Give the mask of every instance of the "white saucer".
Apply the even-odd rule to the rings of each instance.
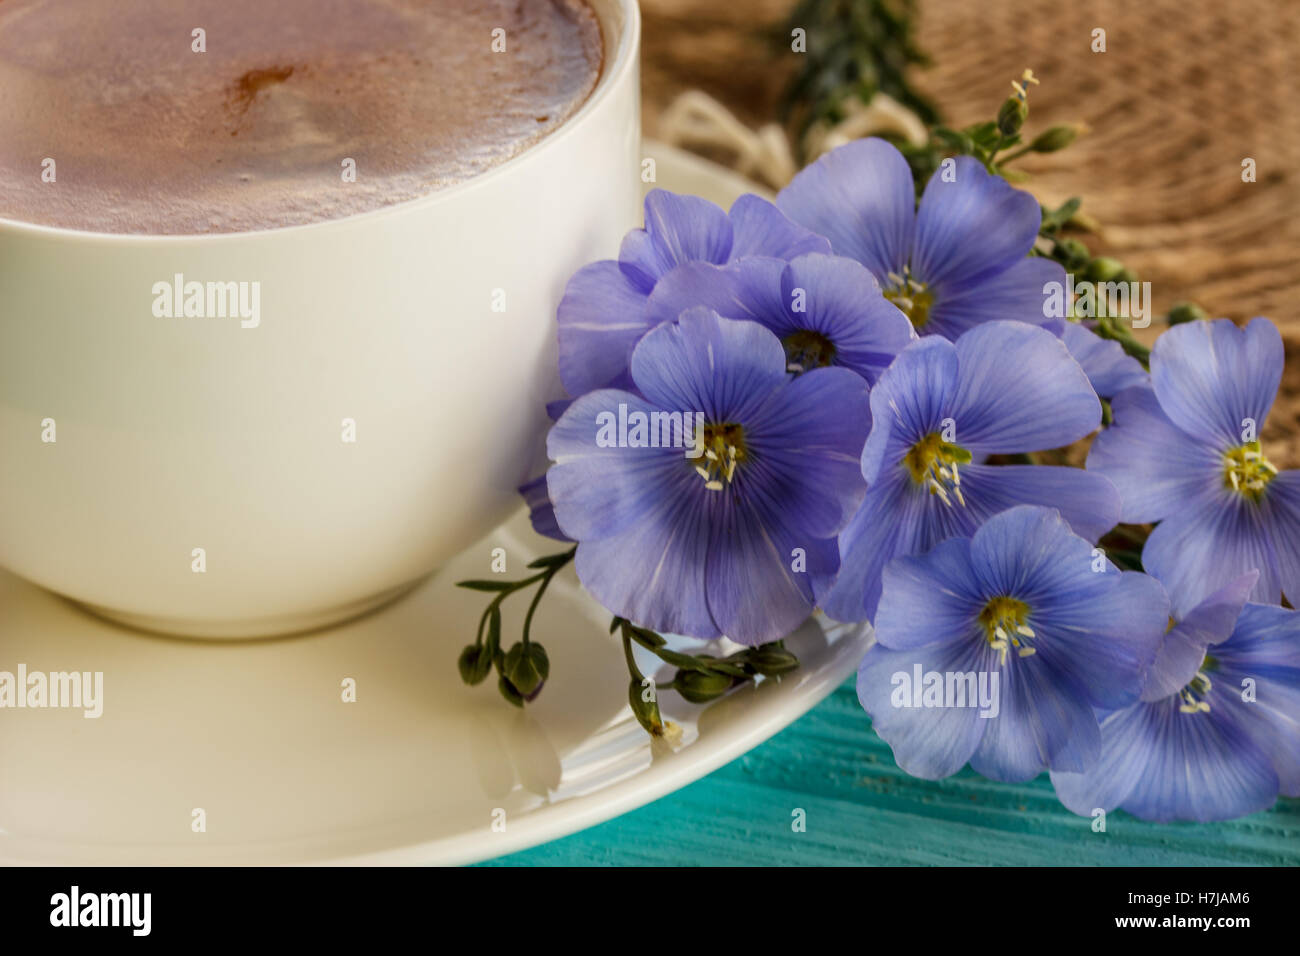
[[[660,698],[664,716],[682,725],[685,735],[676,750],[648,738],[626,708],[627,673],[618,639],[608,635],[609,615],[582,592],[570,567],[556,579],[534,622],[534,637],[550,652],[551,678],[538,700],[521,713],[498,697],[494,678],[474,689],[461,685],[455,663],[461,647],[472,640],[486,596],[453,587],[458,579],[489,576],[492,548],[506,548],[509,579],[523,577],[527,562],[562,546],[533,534],[522,512],[415,591],[365,618],[314,635],[260,642],[201,642],[144,635],[101,620],[5,572],[0,572],[0,671],[103,671],[103,716],[87,720],[81,710],[0,708],[0,861],[5,863],[93,865],[354,863],[457,864],[494,857],[563,836],[635,808],[696,780],[755,746],[809,710],[854,671],[869,641],[869,628],[809,621],[786,642],[803,663],[798,671],[704,707],[691,706],[669,691]],[[662,146],[646,148],[657,160],[659,185],[729,204],[745,182],[713,165]],[[513,644],[528,597],[508,600],[502,640]],[[640,668],[670,680],[672,671],[644,655]],[[343,681],[355,679],[356,703],[343,703]],[[205,832],[192,829],[195,809],[204,810]]]

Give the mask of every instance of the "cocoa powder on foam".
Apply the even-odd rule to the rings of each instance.
[[[536,143],[576,111],[594,89],[603,63],[600,24],[581,0],[155,0],[0,0],[0,218],[113,233],[180,234],[246,231],[332,219],[407,200],[481,173]],[[505,53],[493,51],[494,30],[504,30]],[[193,51],[195,29],[203,29],[206,52]],[[355,162],[355,181],[344,180],[345,159]],[[42,180],[47,158],[53,160],[54,182]]]

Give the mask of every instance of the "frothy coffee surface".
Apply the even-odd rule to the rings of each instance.
[[[301,224],[353,214],[418,197],[496,166],[541,139],[580,107],[598,81],[602,60],[600,25],[583,0],[0,0],[0,218],[103,232],[166,234],[230,232]],[[494,29],[504,30],[505,52],[493,52]],[[206,52],[194,52],[194,30],[203,29]],[[345,160],[355,160],[355,182],[345,181]],[[53,159],[54,182],[42,181],[47,159]]]

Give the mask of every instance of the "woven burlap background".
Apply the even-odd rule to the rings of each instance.
[[[1034,175],[1025,185],[1047,204],[1077,195],[1102,228],[1089,242],[1095,251],[1117,256],[1151,284],[1157,316],[1178,300],[1195,300],[1214,316],[1269,316],[1283,328],[1289,354],[1283,392],[1263,438],[1277,464],[1300,467],[1300,5],[1296,0],[1089,0],[1078,4],[1055,0],[920,0],[919,41],[935,64],[914,74],[915,85],[936,100],[950,126],[989,119],[1023,68],[1032,68],[1042,84],[1031,89],[1030,134],[1056,123],[1083,121],[1091,131],[1062,153],[1026,158],[1021,167]],[[789,0],[641,0],[645,21],[644,45],[645,130],[654,136],[663,110],[680,91],[701,88],[753,127],[773,120],[782,87],[798,64],[796,55],[773,47],[768,38],[794,4]],[[1242,183],[1242,160],[1256,160],[1257,183]],[[1091,52],[1092,30],[1106,30],[1106,53]]]

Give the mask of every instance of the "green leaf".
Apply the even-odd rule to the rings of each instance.
[[[969,136],[963,133],[942,127],[938,127],[933,132],[934,138],[940,142],[946,149],[961,155],[970,155],[974,149],[974,142]]]
[[[554,554],[547,556],[540,557],[531,562],[526,566],[530,569],[541,569],[565,565],[573,556],[574,552],[570,550],[568,551]]]
[[[515,582],[503,581],[479,580],[467,580],[465,581],[457,582],[456,586],[472,590],[484,592],[496,592],[509,591],[515,587]]]
[[[657,648],[665,646],[667,643],[666,639],[653,631],[633,625],[629,625],[630,630],[639,637],[646,642]]]
[[[693,656],[672,651],[662,647],[656,652],[658,657],[665,662],[681,669],[704,673],[710,672],[708,666]]]
[[[1040,231],[1054,231],[1062,227],[1071,219],[1081,206],[1081,198],[1073,197],[1054,210],[1049,210],[1045,208]]]
[[[966,128],[965,132],[976,145],[986,149],[998,142],[1001,136],[996,123],[992,121],[987,121]]]

